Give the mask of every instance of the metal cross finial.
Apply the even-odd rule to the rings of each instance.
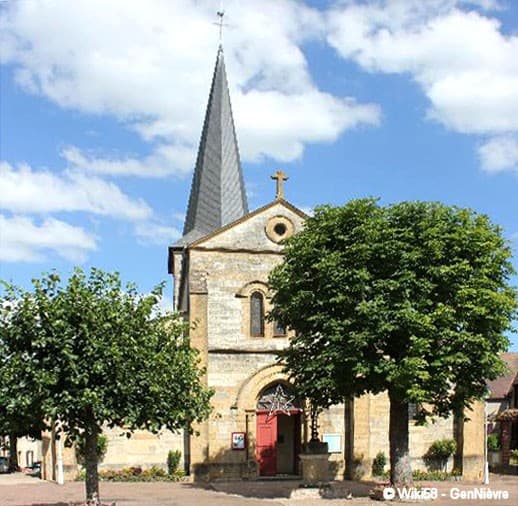
[[[284,199],[284,192],[283,183],[289,179],[288,176],[279,169],[279,170],[276,171],[275,175],[271,175],[271,179],[277,180],[276,185],[276,198],[277,200]]]

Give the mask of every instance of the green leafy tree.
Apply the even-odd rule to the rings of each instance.
[[[134,285],[123,286],[118,274],[92,269],[89,276],[77,268],[66,284],[62,284],[59,276],[53,273],[33,281],[33,291],[19,293],[12,287],[7,288],[7,298],[14,302],[8,319],[11,329],[3,343],[12,355],[26,358],[18,373],[19,381],[28,388],[36,387],[41,393],[41,412],[72,440],[83,439],[86,476],[86,494],[89,505],[100,505],[98,478],[98,439],[104,425],[121,427],[130,435],[137,427],[156,433],[165,428],[174,431],[185,428],[189,423],[204,420],[210,412],[209,400],[212,393],[202,385],[197,352],[190,347],[187,329],[179,317],[171,314],[160,314],[157,309],[163,286],[159,286],[146,296],[139,295]]]
[[[14,316],[12,310],[15,303],[6,299],[0,308],[0,435],[9,437],[9,466],[14,469],[18,467],[17,439],[24,436],[41,439],[41,432],[45,429],[44,416],[41,410],[42,400],[42,392],[30,377],[24,378],[20,377],[20,370],[23,370],[30,358],[20,353],[13,353],[6,345],[13,340],[20,331],[19,325],[27,315],[22,313],[28,309],[20,305],[17,312],[18,319],[13,320]]]
[[[445,416],[454,410],[461,410],[485,395],[487,380],[496,378],[505,368],[498,354],[508,347],[506,335],[517,307],[516,291],[507,284],[513,272],[510,247],[487,217],[468,210],[434,203],[406,202],[382,208],[375,199],[360,199],[339,208],[321,207],[306,221],[304,229],[286,242],[285,261],[271,273],[270,283],[274,292],[272,317],[295,330],[298,335],[279,356],[301,392],[324,407],[367,393],[388,392],[390,402],[389,429],[391,480],[394,484],[410,483],[412,479],[408,449],[408,404],[417,403],[422,418],[431,415]]]

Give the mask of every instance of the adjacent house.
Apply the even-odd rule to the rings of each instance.
[[[494,462],[495,466],[503,469],[509,464],[511,451],[518,448],[518,353],[514,352],[502,354],[501,357],[507,365],[507,371],[505,374],[488,384],[489,394],[486,404],[486,410],[488,422],[488,433],[497,434],[501,449],[501,455],[498,461]]]

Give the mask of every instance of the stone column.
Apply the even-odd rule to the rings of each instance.
[[[371,441],[370,418],[371,414],[370,409],[370,394],[366,394],[358,398],[354,398],[354,410],[352,419],[354,428],[354,445],[351,470],[352,472],[352,479],[356,480],[363,479],[370,477],[371,473],[370,459],[371,459],[370,451]]]
[[[42,434],[42,479],[47,481],[51,481],[53,475],[52,471],[53,467],[52,450],[52,442],[51,433],[45,430]]]
[[[484,458],[485,453],[484,450],[484,435],[485,409],[483,401],[475,401],[470,409],[466,410],[466,416],[469,420],[464,422],[463,437],[463,460],[462,464],[463,474],[463,478],[467,480],[480,480],[483,478],[485,465]]]
[[[208,315],[208,294],[206,280],[204,274],[195,271],[190,273],[189,285],[190,289],[189,298],[189,310],[190,340],[191,346],[199,351],[200,355],[200,367],[208,368],[208,327],[207,323]],[[196,481],[205,481],[210,479],[209,458],[209,422],[208,420],[198,424],[193,424],[193,430],[195,434],[191,435],[190,448],[190,471]],[[208,385],[207,372],[202,378],[202,383],[206,386]]]

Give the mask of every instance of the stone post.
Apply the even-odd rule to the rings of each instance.
[[[329,481],[329,458],[328,454],[300,454],[299,456],[302,466],[302,476],[305,483],[309,485],[317,485]]]
[[[302,466],[302,476],[305,483],[309,485],[317,485],[329,481],[329,461],[328,444],[320,441],[311,441],[306,446],[305,452],[299,455]]]

